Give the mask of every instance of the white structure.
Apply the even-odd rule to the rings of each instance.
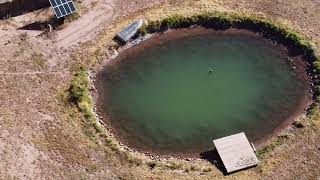
[[[229,173],[234,172],[243,169],[257,165],[259,162],[246,136],[244,132],[225,137],[219,139],[213,140],[214,145],[217,150],[226,169],[228,174]]]
[[[139,28],[143,25],[144,21],[143,19],[140,19],[136,21],[126,27],[120,32],[117,35],[117,36],[121,41],[126,42],[134,36],[137,32]]]

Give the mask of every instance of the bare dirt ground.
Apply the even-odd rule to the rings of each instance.
[[[67,26],[57,33],[59,35],[56,41],[58,46],[67,47],[77,42],[83,41],[82,42],[90,40],[90,35],[94,34],[94,33],[98,32],[103,25],[111,24],[115,17],[116,13],[114,5],[113,0],[105,0],[100,2],[94,1],[84,1],[83,6],[88,12],[81,16],[81,20],[73,22],[71,26]]]
[[[103,145],[102,141],[92,139],[84,129],[84,119],[74,106],[65,102],[65,95],[72,76],[72,71],[75,65],[81,62],[91,62],[91,57],[95,56],[94,45],[104,47],[110,39],[110,32],[119,28],[114,22],[119,22],[126,18],[132,19],[140,17],[151,19],[177,13],[187,14],[197,11],[240,11],[258,14],[280,21],[294,28],[309,38],[320,48],[320,0],[259,0],[255,1],[241,0],[199,0],[195,1],[183,0],[176,1],[148,0],[84,0],[81,4],[81,17],[76,21],[63,25],[62,29],[57,31],[58,37],[53,40],[36,37],[41,31],[16,30],[18,28],[38,20],[44,20],[53,15],[51,9],[45,9],[8,19],[0,21],[0,142],[0,179],[220,179],[224,177],[218,169],[207,161],[198,161],[191,163],[182,162],[183,168],[171,167],[157,167],[151,170],[149,165],[142,162],[137,163]],[[291,130],[289,140],[266,155],[258,167],[241,172],[225,177],[231,179],[315,179],[320,178],[320,121],[312,121],[304,120],[305,128]],[[122,27],[127,21],[119,23]],[[140,11],[145,8],[149,10]]]
[[[58,32],[58,37],[56,45],[63,47],[68,47],[76,43],[86,42],[94,37],[104,28],[112,23],[116,17],[121,17],[126,15],[133,11],[134,11],[140,8],[146,8],[155,5],[159,4],[159,0],[154,0],[148,1],[144,0],[140,1],[123,1],[107,0],[97,1],[87,0],[83,2],[83,8],[88,12],[83,15],[80,20],[75,22]]]

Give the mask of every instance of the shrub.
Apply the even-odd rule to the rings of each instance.
[[[292,123],[294,127],[298,128],[302,128],[306,126],[300,121],[295,121]]]
[[[117,144],[112,140],[108,138],[106,138],[105,142],[106,140],[106,145],[111,148],[112,151],[117,151],[118,149]]]
[[[147,161],[147,165],[151,168],[149,169],[154,169],[157,165],[158,164],[154,161],[149,161],[148,163]]]
[[[203,172],[211,172],[212,170],[213,169],[209,167],[204,169],[203,168]]]
[[[138,32],[138,34],[143,36],[147,34],[148,33],[147,29],[147,25],[145,24],[143,24],[138,30],[137,34]]]
[[[130,154],[130,152],[126,151],[118,151],[125,159],[125,160],[131,164],[131,165],[140,166],[142,164],[142,160],[141,159]]]
[[[161,23],[158,21],[151,21],[153,22],[149,22],[147,27],[146,28],[147,31],[151,33],[158,32],[162,29],[159,28],[161,27]]]
[[[192,165],[191,167],[190,165],[190,170],[193,171],[197,170],[196,169],[196,167]]]
[[[312,104],[310,108],[308,110],[308,115],[312,117],[317,116],[319,116],[319,110],[320,108],[318,103],[313,103],[315,104]],[[316,98],[319,99],[319,96]]]

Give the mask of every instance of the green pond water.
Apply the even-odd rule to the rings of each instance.
[[[292,70],[287,59],[286,51],[264,40],[249,34],[227,34],[206,33],[195,35],[185,36],[173,39],[167,38],[152,39],[122,53],[113,63],[106,66],[98,75],[98,82],[99,106],[107,117],[107,121],[111,126],[114,133],[121,141],[130,146],[139,150],[160,153],[187,153],[196,154],[211,149],[213,139],[244,131],[251,141],[258,141],[270,135],[294,113],[305,96],[306,86],[305,80],[299,78],[297,73]]]

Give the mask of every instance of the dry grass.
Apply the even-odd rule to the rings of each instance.
[[[314,19],[320,19],[319,14],[313,13],[312,17],[306,17],[306,15],[312,12],[302,13],[298,13],[293,16],[289,16],[288,12],[280,13],[288,10],[287,7],[278,7],[274,10],[270,9],[261,11],[254,10],[261,8],[258,3],[243,1],[239,2],[229,1],[203,1],[202,0],[192,2],[188,1],[184,3],[180,3],[178,7],[171,4],[165,4],[156,8],[147,10],[133,15],[127,19],[118,23],[115,27],[106,31],[106,32],[94,47],[98,49],[111,43],[110,39],[115,35],[115,33],[131,21],[135,19],[142,18],[149,20],[159,20],[165,17],[178,14],[183,15],[188,15],[199,14],[203,12],[211,12],[215,10],[225,12],[235,12],[241,14],[247,14],[267,18],[289,27],[290,29],[294,29],[299,33],[306,37],[313,42],[319,48],[319,39],[318,32],[314,33],[314,29],[318,29],[320,32],[320,26],[313,23]],[[274,178],[278,176],[288,176],[295,177],[299,176],[305,178],[316,177],[316,169],[320,169],[318,167],[314,166],[320,160],[317,156],[317,149],[315,148],[315,142],[320,140],[307,133],[311,128],[313,134],[319,134],[319,126],[316,126],[313,122],[312,125],[296,129],[289,133],[291,138],[287,138],[287,135],[283,135],[268,146],[260,151],[262,159],[262,163],[257,168],[249,170],[245,172],[240,172],[229,177],[233,178],[246,179],[249,177],[264,178],[268,177]],[[289,144],[293,152],[299,150],[301,157],[292,158],[290,151],[284,151]],[[305,158],[304,155],[310,158],[315,164],[311,166],[306,165],[299,160]],[[296,167],[303,167],[304,171],[310,173],[289,173],[291,168],[292,169]],[[304,26],[301,26],[300,22],[294,20],[297,14],[306,19]],[[209,177],[218,177],[222,174],[214,168]],[[197,178],[193,175],[199,172],[194,173],[190,170],[185,173],[190,177]],[[299,146],[309,146],[310,144],[314,145],[312,148],[308,148],[301,150]],[[281,172],[275,173],[280,164],[282,165]],[[304,9],[305,4],[299,2],[300,9]],[[170,178],[174,178],[170,174],[166,174],[165,177]],[[277,7],[277,5],[270,2],[269,6]],[[202,162],[196,164],[193,166],[203,166]],[[303,123],[308,124],[309,120],[304,120]],[[311,123],[312,122],[319,117],[313,117]],[[313,8],[309,8],[313,12],[317,10]],[[153,172],[158,175],[162,172]],[[313,22],[308,25],[307,21]],[[277,13],[273,12],[276,10],[280,12]],[[181,177],[186,178],[182,173]],[[299,132],[301,128],[304,132]],[[312,4],[317,2],[308,2]],[[296,8],[297,4],[294,5]],[[232,8],[237,7],[237,9]],[[309,26],[311,24],[314,26]]]
[[[211,11],[233,12],[251,14],[268,18],[286,25],[308,38],[320,49],[320,24],[319,1],[313,0],[285,0],[281,1],[271,0],[259,0],[255,1],[241,0],[182,0],[176,1],[170,0],[165,3],[156,7],[133,13],[129,16],[117,19],[117,23],[112,27],[108,27],[105,31],[101,32],[98,39],[80,46],[76,49],[66,50],[56,49],[54,43],[35,38],[13,31],[5,34],[1,30],[0,51],[0,72],[0,82],[2,86],[0,93],[0,155],[0,179],[16,178],[21,179],[43,179],[49,177],[53,179],[114,179],[118,178],[129,179],[272,179],[317,179],[320,175],[320,121],[318,116],[300,120],[305,127],[299,128],[294,128],[289,131],[290,137],[265,152],[258,167],[224,177],[218,169],[208,162],[199,160],[195,162],[176,161],[160,163],[119,149],[108,135],[98,134],[94,140],[86,135],[87,125],[82,113],[73,105],[65,102],[65,94],[73,77],[72,73],[79,65],[85,65],[94,70],[98,69],[98,65],[105,57],[104,51],[107,46],[112,45],[111,40],[116,32],[134,19],[143,18],[150,20],[155,20],[176,14],[189,15]],[[164,166],[168,163],[169,167]]]

